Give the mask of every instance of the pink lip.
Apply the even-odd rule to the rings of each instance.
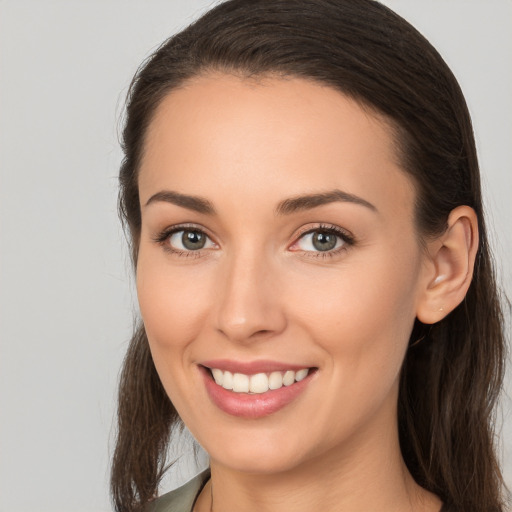
[[[265,360],[246,362],[223,359],[212,360],[201,362],[201,365],[211,369],[214,368],[233,373],[242,373],[246,375],[253,375],[259,373],[269,373],[275,371],[285,371],[289,370],[296,371],[310,367],[306,365],[297,365],[275,361]]]
[[[259,394],[237,393],[227,390],[215,383],[208,369],[204,366],[198,367],[202,374],[207,393],[214,404],[224,412],[230,415],[242,418],[253,419],[264,417],[274,413],[282,409],[288,405],[301,395],[310,383],[316,372],[310,372],[306,378],[289,386],[285,386],[276,390],[270,390],[264,393]],[[241,373],[251,374],[247,370]],[[293,369],[288,364],[286,369]],[[258,366],[260,371],[264,367]],[[220,366],[212,366],[216,369]],[[297,367],[298,370],[305,367]],[[259,371],[253,373],[259,373]]]

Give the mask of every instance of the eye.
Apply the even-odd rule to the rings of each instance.
[[[171,247],[179,251],[195,251],[207,248],[214,247],[213,243],[204,232],[197,230],[179,230],[171,234],[168,238],[168,242]]]
[[[308,231],[300,236],[290,249],[300,251],[322,253],[335,253],[345,248],[345,246],[353,244],[353,239],[350,235],[339,228],[333,227],[320,227]]]
[[[322,231],[316,231],[307,233],[300,238],[297,245],[298,245],[299,249],[306,251],[322,251],[320,252],[330,251],[339,247],[344,243],[340,238],[340,237],[333,233]]]
[[[199,254],[200,250],[213,248],[217,247],[215,243],[201,229],[193,227],[188,228],[183,226],[165,230],[154,238],[155,242],[161,244],[165,249],[178,255],[195,253]]]

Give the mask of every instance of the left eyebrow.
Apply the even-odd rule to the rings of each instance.
[[[275,211],[277,215],[288,215],[297,212],[311,209],[334,202],[347,202],[363,206],[375,212],[379,212],[373,204],[358,196],[337,189],[325,192],[305,195],[287,199],[279,203]]]

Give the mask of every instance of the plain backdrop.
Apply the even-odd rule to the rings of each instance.
[[[124,239],[116,216],[117,170],[121,157],[117,136],[127,86],[139,63],[169,35],[188,24],[211,4],[211,0],[0,0],[0,487],[0,512],[86,512],[111,510],[108,494],[108,476],[117,376],[131,330],[136,303]],[[510,296],[512,288],[512,172],[512,2],[508,0],[386,0],[389,5],[420,29],[441,52],[459,79],[472,112],[481,162],[487,209],[502,284]],[[508,397],[503,399],[501,437],[507,483],[512,484],[512,421]],[[183,457],[164,482],[165,491],[185,480],[196,470],[188,457]],[[191,454],[185,442],[180,448]]]

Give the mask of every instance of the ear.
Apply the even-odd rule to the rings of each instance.
[[[460,304],[463,300],[471,283],[476,255],[478,247],[478,227],[477,216],[473,209],[467,206],[459,206],[450,213],[447,224],[447,229],[440,237],[428,242],[427,252],[428,251],[425,274],[416,312],[418,320],[426,324],[432,324],[441,320]]]

